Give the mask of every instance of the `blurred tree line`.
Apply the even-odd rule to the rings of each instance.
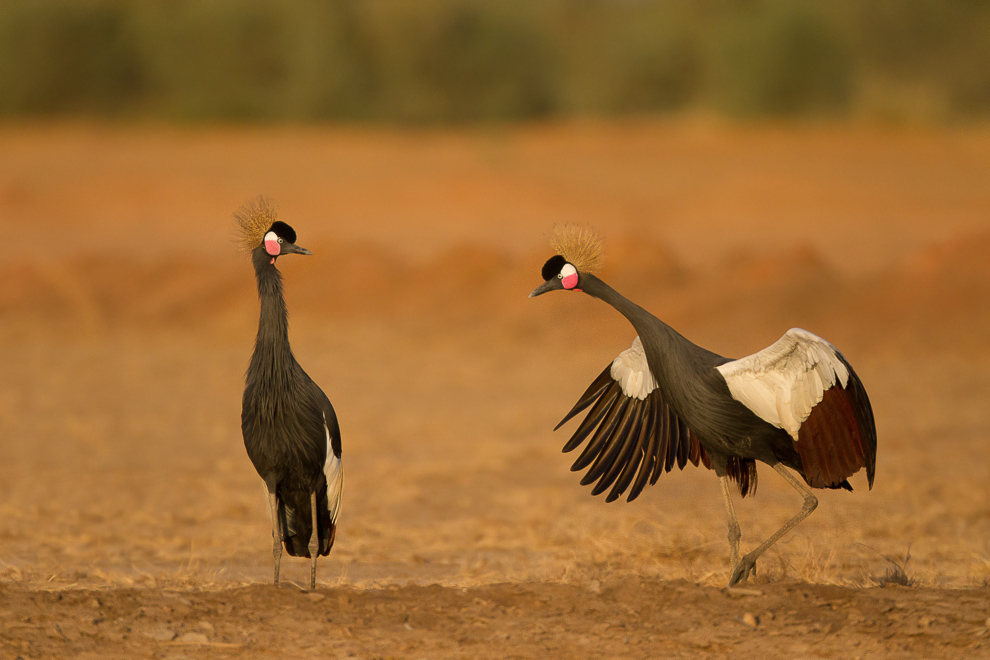
[[[1,0],[0,5],[0,116],[89,116],[119,119],[210,120],[344,120],[432,123],[515,120],[553,116],[608,115],[702,111],[741,117],[860,117],[907,121],[952,121],[990,118],[990,3],[986,0],[433,0]]]

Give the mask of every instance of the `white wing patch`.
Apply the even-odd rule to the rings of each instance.
[[[329,429],[326,424],[326,418],[324,413],[324,419],[327,443],[327,457],[324,469],[328,487],[328,507],[330,514],[332,523],[336,524],[341,504],[344,478],[342,464],[342,460],[334,455],[331,444]]]
[[[656,380],[649,368],[646,356],[638,335],[634,340],[631,348],[624,351],[613,361],[610,372],[613,379],[620,384],[624,394],[629,397],[641,400],[645,399],[657,386]]]
[[[787,431],[796,442],[800,427],[823,397],[824,393],[838,382],[844,388],[848,382],[849,371],[836,348],[826,341],[805,330],[793,328],[774,344],[759,352],[717,367],[727,383],[733,398],[743,404],[763,420]]]

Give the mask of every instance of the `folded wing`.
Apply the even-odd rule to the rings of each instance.
[[[330,519],[329,539],[326,549],[328,553],[335,539],[336,526],[341,504],[344,478],[340,447],[339,434],[335,416],[329,423],[324,412],[324,425],[326,430],[327,448],[327,456],[324,470],[327,486],[327,507]]]

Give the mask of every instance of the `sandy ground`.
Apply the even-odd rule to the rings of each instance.
[[[0,127],[0,223],[6,248],[0,279],[0,657],[722,657],[729,649],[748,657],[990,657],[990,405],[990,132],[734,127],[633,122],[442,132],[345,129],[195,129],[27,126]],[[568,430],[550,431],[594,377],[634,336],[628,324],[606,305],[572,293],[527,300],[547,256],[546,234],[559,221],[590,222],[607,238],[606,280],[698,343],[730,357],[758,351],[795,325],[826,336],[854,363],[874,402],[880,440],[875,488],[856,475],[853,493],[821,492],[819,510],[765,556],[745,593],[722,593],[729,571],[723,504],[713,473],[695,468],[666,475],[632,504],[592,498],[560,451]],[[251,267],[233,244],[231,211],[260,193],[270,196],[314,256],[283,260],[294,353],[335,404],[342,427],[347,480],[337,545],[321,566],[317,593],[305,593],[306,561],[284,560],[285,588],[271,588],[270,530],[261,483],[244,453],[239,430],[240,393],[258,317]],[[800,498],[765,467],[756,497],[736,502],[746,549],[770,534],[800,506]],[[898,565],[913,586],[877,586]]]

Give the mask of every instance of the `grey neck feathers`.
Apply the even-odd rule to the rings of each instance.
[[[692,343],[669,326],[619,294],[595,276],[582,274],[580,285],[583,291],[608,303],[627,318],[640,336],[649,365],[665,401],[671,408],[703,442],[713,443],[738,431],[739,415],[748,416],[740,404],[732,399],[724,380],[715,368],[729,360]],[[723,451],[725,445],[707,444],[709,452]],[[749,412],[747,422],[757,422],[756,417]]]
[[[582,273],[580,285],[582,291],[609,304],[629,320],[640,337],[646,349],[651,368],[658,380],[670,383],[702,372],[726,361],[726,359],[691,342],[661,320],[626,298],[596,276]],[[655,347],[660,350],[658,355],[648,347]]]
[[[664,323],[638,305],[624,297],[595,275],[582,274],[580,284],[582,291],[609,304],[627,318],[639,335],[653,335],[657,334],[662,338],[672,340],[676,337],[683,341],[687,341],[665,323]]]
[[[250,370],[258,377],[274,377],[277,373],[291,371],[292,356],[288,338],[288,314],[283,292],[281,275],[262,246],[253,252],[253,259],[260,302],[260,314],[258,332]]]

